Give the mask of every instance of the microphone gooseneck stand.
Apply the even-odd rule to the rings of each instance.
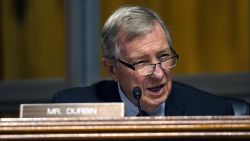
[[[137,86],[138,87],[134,87],[133,90],[133,95],[134,97],[137,101],[137,105],[139,113],[138,116],[142,116],[142,110],[140,104],[140,100],[142,93],[141,88]]]

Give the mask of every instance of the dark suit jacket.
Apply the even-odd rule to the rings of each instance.
[[[182,116],[187,115],[185,116],[206,115],[234,115],[233,108],[231,104],[224,100],[220,97],[213,95],[197,89],[193,87],[177,82],[173,82],[172,89],[166,101],[165,108],[165,115],[176,116]],[[52,102],[55,103],[77,103],[100,102],[122,102],[118,92],[118,87],[116,82],[112,81],[102,81],[88,87],[79,87],[66,89],[59,92],[53,97]]]

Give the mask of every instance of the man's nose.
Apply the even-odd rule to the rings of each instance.
[[[160,62],[158,65],[157,63],[152,74],[152,77],[159,79],[161,79],[163,77],[164,73],[163,69],[162,68]]]

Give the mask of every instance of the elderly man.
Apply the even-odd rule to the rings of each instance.
[[[219,97],[207,93],[187,85],[172,81],[171,69],[176,65],[178,59],[178,55],[173,49],[168,29],[158,15],[146,8],[134,6],[136,7],[121,7],[112,14],[106,22],[103,28],[102,37],[102,44],[104,52],[104,57],[102,58],[102,62],[106,70],[110,75],[113,80],[107,81],[102,81],[87,87],[70,88],[59,92],[54,96],[52,102],[57,103],[68,103],[99,102],[125,102],[125,116],[134,116],[138,115],[139,111],[137,107],[137,101],[133,94],[133,89],[138,86],[142,92],[139,103],[144,113],[150,116],[187,115],[234,115],[232,105],[228,103]]]

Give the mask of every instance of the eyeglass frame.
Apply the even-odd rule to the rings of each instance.
[[[145,76],[153,73],[155,68],[159,63],[161,67],[163,70],[162,65],[162,63],[168,60],[175,58],[177,59],[176,62],[179,58],[179,56],[174,49],[170,47],[170,51],[172,51],[173,55],[172,57],[168,58],[165,60],[158,63],[152,64],[148,64],[144,66],[150,65],[154,65],[154,68],[152,72],[148,74],[145,75]],[[136,68],[137,67],[133,67],[137,64],[131,64],[122,60],[118,58],[118,59],[113,57],[112,58],[116,60],[120,63],[129,68],[135,71],[137,71]],[[168,68],[167,69],[173,68],[176,64]]]

